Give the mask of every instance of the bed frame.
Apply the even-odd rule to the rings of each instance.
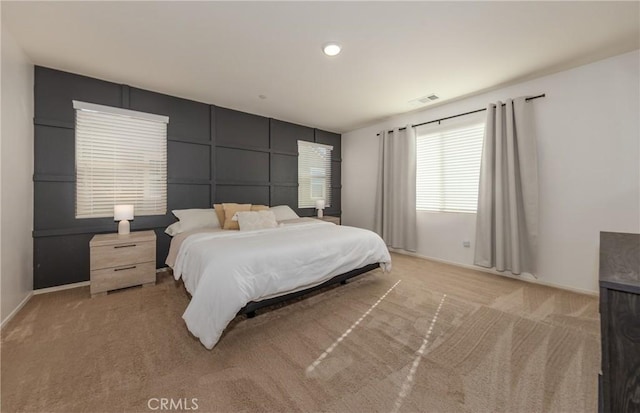
[[[238,312],[238,315],[246,315],[248,319],[256,316],[256,310],[305,295],[320,289],[337,283],[346,284],[347,280],[359,275],[373,270],[380,267],[379,262],[374,264],[370,264],[360,268],[355,269],[343,274],[338,275],[316,286],[310,288],[271,298],[255,302],[254,300],[250,302]]]

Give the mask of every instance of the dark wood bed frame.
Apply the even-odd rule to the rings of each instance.
[[[296,298],[336,283],[346,284],[347,280],[359,275],[373,270],[380,267],[380,263],[374,263],[353,270],[343,274],[338,275],[316,286],[310,288],[271,298],[255,302],[254,300],[250,302],[238,312],[238,315],[245,315],[249,318],[253,318],[256,314],[256,310],[268,306]]]

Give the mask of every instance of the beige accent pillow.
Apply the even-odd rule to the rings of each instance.
[[[222,205],[224,210],[225,218],[223,229],[228,230],[239,230],[239,225],[237,221],[233,221],[232,219],[236,212],[245,211],[250,211],[251,207],[251,204],[224,203],[223,203]]]
[[[221,226],[223,226],[225,221],[225,216],[224,209],[222,204],[213,204],[214,208]]]
[[[253,211],[258,211],[269,210],[269,207],[265,205],[252,205],[250,210]]]

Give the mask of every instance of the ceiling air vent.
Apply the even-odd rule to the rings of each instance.
[[[430,103],[440,98],[436,95],[434,94],[430,94],[419,98],[409,101],[410,104],[417,104],[417,105]]]
[[[439,98],[438,96],[434,94],[430,94],[430,95],[425,96],[418,99],[420,102],[425,103],[429,103],[429,102],[437,100]]]

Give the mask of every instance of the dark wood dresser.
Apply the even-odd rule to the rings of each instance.
[[[609,413],[640,412],[640,234],[600,232],[600,260],[599,267],[602,368],[599,384],[599,411]]]

